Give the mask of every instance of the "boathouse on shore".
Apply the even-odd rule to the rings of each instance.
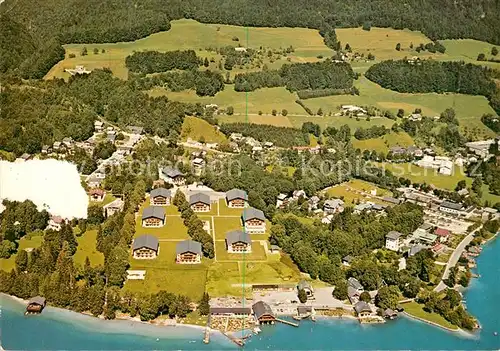
[[[44,308],[46,305],[46,299],[43,297],[37,296],[30,299],[26,308],[26,312],[27,314],[36,313],[41,313]]]
[[[257,301],[252,307],[255,319],[259,324],[273,324],[276,320],[275,314],[274,313],[271,308],[268,304],[262,301]]]

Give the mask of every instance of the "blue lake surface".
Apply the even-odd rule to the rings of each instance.
[[[468,310],[479,319],[482,329],[475,334],[453,333],[407,318],[403,318],[380,325],[361,325],[355,321],[328,319],[320,320],[316,322],[302,322],[299,328],[282,325],[266,326],[261,327],[262,333],[249,339],[244,349],[255,350],[374,350],[426,349],[431,350],[500,350],[500,336],[495,336],[494,332],[500,333],[500,240],[496,239],[484,247],[483,254],[477,259],[479,279],[473,279],[471,286],[465,294]],[[213,334],[209,345],[202,343],[202,330],[185,327],[159,327],[127,321],[105,321],[71,312],[49,307],[40,316],[23,316],[25,306],[3,295],[0,299],[2,307],[0,320],[1,330],[0,338],[2,347],[7,350],[209,350],[236,349],[235,345],[219,334]]]

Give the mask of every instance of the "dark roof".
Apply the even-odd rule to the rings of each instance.
[[[402,236],[403,235],[399,232],[395,231],[390,231],[386,236],[386,238],[390,239],[395,240]]]
[[[354,277],[350,277],[348,280],[348,285],[358,290],[363,289],[363,287],[359,281],[355,278]]]
[[[166,167],[162,169],[162,171],[163,174],[171,178],[174,178],[180,176],[184,176],[184,174],[177,169],[169,166]]]
[[[210,310],[210,314],[230,314],[232,313],[237,314],[246,314],[250,315],[252,311],[253,310],[249,307],[211,307]]]
[[[142,133],[144,129],[143,127],[135,126],[129,126],[127,127],[130,132],[134,134],[142,134]]]
[[[354,257],[350,255],[346,255],[348,256],[343,257],[342,261],[344,261],[348,263],[351,263],[354,259]]]
[[[307,312],[312,312],[312,306],[298,306],[297,308],[297,312],[300,314],[309,313]]]
[[[187,252],[189,252],[200,255],[202,254],[202,248],[201,243],[195,241],[189,240],[179,242],[176,246],[176,254],[181,254]]]
[[[29,300],[28,304],[36,304],[41,306],[45,306],[46,302],[46,299],[43,297],[39,296],[35,296]]]
[[[195,204],[199,202],[206,203],[204,204],[211,205],[210,196],[204,193],[197,193],[192,195],[191,195],[189,199],[189,204],[191,205]]]
[[[306,288],[310,290],[311,290],[311,286],[307,281],[303,280],[301,280],[298,284],[297,288],[300,290],[306,289]]]
[[[240,230],[234,230],[236,231],[231,231],[226,234],[226,239],[225,239],[228,246],[230,246],[235,243],[240,242],[251,244],[251,240],[249,234]]]
[[[152,198],[159,196],[162,196],[166,198],[172,197],[171,196],[171,191],[165,188],[158,188],[151,190],[150,195],[151,199]]]
[[[142,235],[134,239],[132,246],[133,251],[142,248],[147,248],[151,249],[155,251],[158,251],[159,242],[157,237],[150,235]]]
[[[451,232],[449,230],[442,228],[437,227],[439,228],[436,228],[435,232],[434,233],[439,236],[447,236],[451,234]]]
[[[385,311],[384,309],[383,315],[386,317],[390,317],[397,316],[397,312],[389,308],[388,307]]]
[[[165,211],[162,207],[156,206],[152,206],[150,207],[146,207],[143,212],[142,215],[142,220],[153,217],[165,220]]]
[[[458,210],[462,209],[463,205],[459,203],[455,203],[447,201],[443,201],[440,205],[441,207],[450,208],[448,209]]]
[[[371,308],[370,307],[367,302],[362,301],[358,301],[354,306],[355,311],[359,314],[359,313],[364,312],[372,312]]]
[[[226,192],[226,199],[229,201],[236,199],[239,199],[248,200],[248,197],[246,192],[242,190],[238,189],[233,189]]]
[[[348,286],[348,293],[347,291],[348,295],[349,299],[350,299],[355,296],[359,296],[360,294],[357,289],[353,288],[352,286]]]
[[[252,309],[254,313],[256,318],[258,319],[263,316],[263,315],[268,314],[274,317],[274,314],[270,306],[266,303],[262,301],[257,301],[252,307]]]
[[[399,204],[401,201],[402,200],[391,197],[383,197],[383,201],[392,203],[397,204]]]
[[[243,220],[245,221],[256,218],[257,219],[265,220],[265,217],[263,211],[251,207],[244,209],[242,216]]]

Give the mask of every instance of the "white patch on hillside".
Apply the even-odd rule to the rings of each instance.
[[[19,201],[30,200],[37,206],[39,210],[46,209],[49,213],[69,219],[74,218],[87,218],[88,197],[81,184],[76,165],[63,161],[49,159],[47,160],[31,160],[20,163],[15,163],[4,161],[0,161],[0,199],[7,199],[13,201]]]

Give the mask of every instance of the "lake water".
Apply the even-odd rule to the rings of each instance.
[[[481,277],[474,280],[465,295],[469,311],[478,318],[483,329],[473,335],[449,332],[408,318],[403,318],[380,325],[361,325],[356,321],[336,320],[330,319],[314,322],[302,322],[299,328],[279,324],[261,327],[262,333],[251,338],[246,344],[245,349],[319,350],[324,349],[360,350],[379,349],[389,350],[404,349],[462,350],[500,350],[500,336],[495,336],[494,331],[500,332],[500,268],[498,260],[500,253],[500,240],[496,239],[486,246],[478,260],[478,273]],[[1,297],[1,337],[3,349],[12,350],[164,350],[207,350],[236,349],[235,345],[219,334],[213,335],[209,345],[202,344],[202,330],[184,327],[158,327],[126,321],[105,321],[71,312],[48,307],[40,316],[23,316],[24,306],[6,297]]]

